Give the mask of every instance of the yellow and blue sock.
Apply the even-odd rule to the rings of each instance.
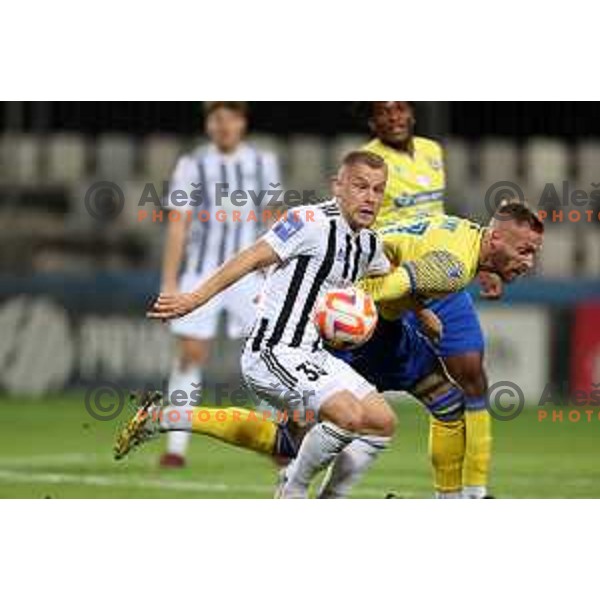
[[[430,458],[434,473],[434,486],[437,498],[460,498],[462,494],[462,486],[463,462],[465,451],[465,423],[462,418],[451,421],[442,421],[432,416],[430,424]]]
[[[487,493],[490,472],[492,439],[491,430],[491,418],[489,413],[486,409],[485,397],[471,397],[465,396],[465,427],[466,445],[463,472],[463,498],[483,498]]]

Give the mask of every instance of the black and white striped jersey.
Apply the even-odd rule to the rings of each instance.
[[[262,238],[274,249],[282,262],[271,270],[266,279],[250,343],[253,350],[258,351],[266,346],[271,347],[281,344],[289,347],[317,349],[320,341],[317,330],[313,323],[313,312],[320,296],[332,289],[352,286],[357,280],[368,274],[383,274],[389,271],[390,265],[383,252],[381,240],[375,232],[364,229],[355,233],[341,214],[336,199],[319,205],[305,206],[289,212],[286,219],[279,222]]]
[[[186,219],[193,212],[181,274],[204,276],[217,268],[235,253],[255,242],[264,231],[261,215],[271,197],[266,192],[281,184],[277,159],[272,153],[266,152],[244,143],[233,154],[223,154],[213,145],[201,146],[191,153],[181,157],[176,166],[170,185],[169,197],[165,201],[166,208],[184,213]],[[187,197],[187,201],[178,198]]]

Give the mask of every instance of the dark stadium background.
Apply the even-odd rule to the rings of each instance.
[[[454,135],[476,140],[486,136],[499,136],[523,139],[533,135],[556,136],[569,140],[581,137],[600,136],[600,106],[595,102],[478,102],[421,102],[418,107],[421,133],[435,135]],[[44,132],[67,130],[97,134],[108,131],[119,131],[140,135],[158,131],[188,134],[198,128],[201,111],[200,102],[16,102],[4,104],[0,118],[0,128]],[[365,126],[357,121],[355,102],[251,102],[253,129],[285,135],[295,132],[314,133],[331,136],[344,132],[364,132]]]
[[[87,392],[107,382],[124,390],[131,386],[162,385],[170,365],[171,339],[163,327],[144,321],[143,312],[157,288],[164,224],[135,222],[136,201],[145,182],[162,185],[177,155],[199,142],[202,132],[201,102],[11,102],[0,104],[0,410],[0,497],[268,497],[274,473],[263,459],[204,440],[193,440],[192,467],[184,473],[165,476],[155,468],[159,446],[118,467],[110,460],[111,439],[118,420],[97,421],[84,406]],[[488,361],[493,383],[509,379],[522,387],[530,405],[518,419],[495,422],[494,491],[505,497],[600,497],[600,471],[596,459],[600,445],[600,407],[591,406],[591,417],[567,407],[543,406],[550,415],[540,422],[539,398],[551,388],[554,399],[567,397],[570,391],[591,392],[600,378],[600,208],[595,199],[582,207],[568,202],[553,208],[564,213],[562,222],[548,223],[547,241],[536,274],[510,288],[502,303],[478,303],[488,336]],[[447,147],[449,210],[484,222],[488,215],[482,200],[492,183],[505,180],[518,183],[536,205],[547,182],[561,192],[564,182],[590,196],[600,187],[600,102],[422,102],[418,104],[418,133],[440,139]],[[367,129],[353,102],[251,102],[251,132],[257,143],[269,145],[280,153],[286,185],[324,193],[340,153],[366,139]],[[413,403],[400,403],[402,427],[395,446],[356,492],[357,496],[380,497],[390,487],[409,497],[431,496],[426,451],[426,417]],[[85,193],[97,180],[112,180],[124,189],[127,208],[115,222],[99,223],[84,208]],[[209,374],[211,382],[238,381],[236,345],[219,342]],[[585,222],[585,210],[592,210],[593,222]]]

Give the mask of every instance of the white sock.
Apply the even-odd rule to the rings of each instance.
[[[460,490],[456,492],[436,492],[436,496],[435,494],[436,499],[461,499],[463,498],[463,494]]]
[[[340,428],[329,422],[324,422],[312,427],[304,438],[297,456],[288,467],[286,471],[286,480],[281,490],[281,498],[306,498],[308,494],[308,488],[314,476],[329,465],[345,447],[349,445],[355,438],[355,434]]]
[[[462,498],[467,499],[483,499],[487,494],[487,490],[485,486],[464,486],[462,494]]]
[[[331,465],[316,497],[323,499],[338,499],[347,497],[350,490],[373,463],[382,450],[386,448],[391,438],[375,436],[361,436],[348,445],[337,457]]]
[[[174,398],[178,404],[183,404],[183,400],[177,397],[185,393],[190,403],[192,400],[191,394],[199,389],[202,382],[202,373],[201,368],[195,365],[184,370],[174,366],[169,383],[169,400],[170,402],[176,392],[180,392]],[[186,453],[191,435],[189,431],[179,431],[169,431],[167,434],[167,453],[184,457]],[[193,408],[186,405],[181,407],[172,407],[182,409],[185,411]],[[187,420],[187,415],[182,414],[181,417]]]

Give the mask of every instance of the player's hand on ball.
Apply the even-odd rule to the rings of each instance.
[[[480,296],[485,299],[492,300],[500,299],[503,293],[503,283],[500,277],[496,273],[486,272],[481,272],[479,275],[479,280],[481,287]]]
[[[443,325],[441,321],[435,313],[429,309],[421,307],[418,307],[415,312],[423,330],[427,337],[435,343],[439,343],[443,334]]]
[[[191,293],[171,294],[161,293],[151,309],[147,313],[147,317],[153,319],[169,320],[184,316],[192,312],[197,308],[197,304],[195,296]]]

